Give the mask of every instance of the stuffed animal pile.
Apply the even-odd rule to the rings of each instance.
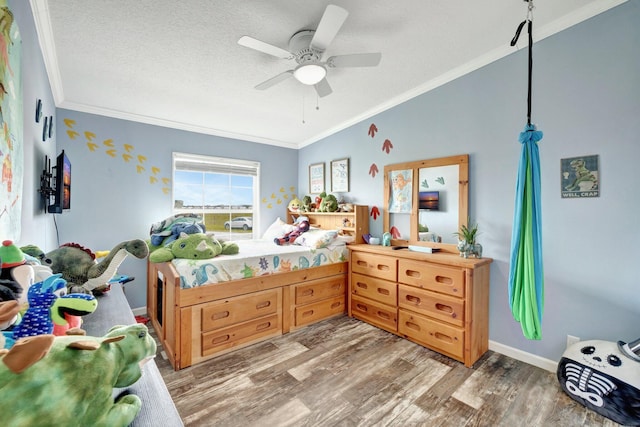
[[[122,395],[114,400],[112,396],[114,387],[127,387],[136,382],[142,375],[141,366],[156,355],[156,344],[143,324],[136,324],[128,326],[114,326],[104,337],[74,336],[55,337],[49,334],[20,339],[12,349],[0,354],[0,415],[4,426],[85,426],[124,427],[130,425],[141,409],[142,402],[138,396],[131,394]]]
[[[67,283],[61,273],[53,274],[51,267],[40,265],[41,259],[54,266],[65,265],[73,267],[63,255],[68,249],[56,252],[51,259],[35,246],[24,247],[27,253],[6,240],[0,248],[2,272],[4,279],[0,279],[0,394],[0,425],[17,426],[83,425],[124,427],[129,425],[140,411],[142,401],[136,396],[131,394],[113,399],[113,387],[126,387],[139,380],[143,363],[156,355],[156,346],[145,325],[117,326],[102,338],[84,336],[84,331],[71,326],[80,326],[80,316],[93,312],[97,307],[97,299],[90,293],[67,293]],[[148,249],[144,240],[122,245],[127,250],[146,256]],[[93,278],[91,266],[83,272],[85,278],[91,279],[113,274],[107,261]],[[89,251],[73,245],[64,247],[83,252],[95,266]],[[109,258],[117,268],[119,264],[116,254]]]

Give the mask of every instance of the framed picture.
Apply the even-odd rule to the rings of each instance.
[[[331,193],[342,192],[349,192],[349,158],[342,159],[331,161]]]
[[[392,170],[390,173],[390,177],[389,182],[391,187],[390,190],[390,198],[388,211],[391,213],[411,213],[412,209],[413,183],[413,169],[409,169],[405,170]]]
[[[567,198],[599,197],[600,177],[598,155],[587,155],[585,156],[561,159],[561,198]]]
[[[321,193],[325,191],[325,163],[318,163],[316,164],[311,164],[309,167],[309,192],[312,194],[317,194]]]

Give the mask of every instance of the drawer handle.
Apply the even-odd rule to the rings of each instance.
[[[213,314],[211,317],[212,320],[218,320],[220,319],[229,317],[230,314],[229,311],[221,311],[223,312],[218,312]]]
[[[377,314],[377,316],[381,318],[386,320],[390,320],[390,315],[388,313],[380,311],[378,311]]]
[[[368,267],[368,263],[365,261],[357,260],[356,263],[358,266],[363,267]]]
[[[256,304],[256,309],[258,310],[269,307],[271,305],[271,301],[266,301]]]
[[[217,345],[230,340],[230,335],[227,334],[227,335],[218,336],[213,338],[211,342],[212,342],[213,345]]]
[[[451,314],[454,318],[456,317],[456,313],[454,313],[453,308],[450,306],[439,303],[436,303],[436,308],[437,310]]]
[[[406,295],[406,300],[410,303],[417,305],[418,305],[421,303],[421,299],[418,297],[411,295]]]
[[[301,292],[301,296],[312,296],[314,293],[313,289],[308,289]]]
[[[303,318],[306,317],[312,316],[314,312],[313,310],[310,310],[303,312],[302,315]]]
[[[438,283],[449,285],[450,285],[453,283],[453,279],[449,277],[437,275],[435,277],[435,281]]]
[[[364,289],[366,290],[368,287],[366,283],[360,282],[356,282],[356,286],[359,288]]]
[[[421,276],[420,272],[415,270],[405,270],[405,275],[409,277],[416,278],[420,278]]]
[[[430,335],[434,336],[435,338],[448,343],[453,343],[454,339],[451,337],[447,335],[443,334],[439,332],[434,333],[430,333]]]
[[[390,293],[388,289],[379,288],[377,289],[378,293],[379,293],[383,295],[388,296],[390,295]]]
[[[356,306],[359,310],[366,313],[368,311],[368,307],[366,305],[357,303]]]
[[[334,309],[341,306],[343,304],[340,302],[335,302],[331,305],[331,309]]]
[[[418,331],[422,330],[421,329],[419,325],[415,323],[407,321],[405,324],[408,327],[406,328],[412,329]]]
[[[381,271],[389,271],[390,269],[390,267],[388,265],[378,264],[374,267],[378,270]]]
[[[260,324],[256,326],[256,331],[259,331],[268,329],[271,325],[272,323],[268,321]]]

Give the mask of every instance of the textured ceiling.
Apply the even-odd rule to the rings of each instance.
[[[57,107],[198,132],[294,148],[307,145],[526,46],[526,36],[514,47],[508,46],[517,26],[526,17],[527,3],[521,0],[414,0],[392,1],[370,0],[317,1],[307,0],[187,0],[180,2],[164,0],[31,0],[38,34]],[[318,99],[313,87],[303,85],[292,78],[264,91],[255,90],[254,86],[296,65],[294,60],[279,59],[238,45],[237,40],[244,34],[287,50],[289,37],[301,29],[316,29],[327,4],[335,4],[349,11],[347,19],[326,52],[328,56],[367,52],[382,52],[381,64],[373,68],[329,69],[327,77],[334,93]],[[535,39],[539,40],[624,2],[620,0],[536,0],[533,18]]]

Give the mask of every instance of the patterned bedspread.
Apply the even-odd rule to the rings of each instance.
[[[278,246],[271,240],[241,240],[236,242],[240,249],[238,255],[221,255],[212,259],[201,260],[181,259],[175,259],[171,261],[179,274],[182,288],[191,288],[203,285],[290,271],[346,261],[348,257],[348,251],[346,245],[342,242],[337,242],[325,248],[315,249],[297,245],[288,245]]]

